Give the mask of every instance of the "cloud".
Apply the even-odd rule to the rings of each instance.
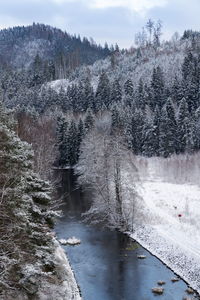
[[[111,8],[122,7],[140,14],[144,14],[145,13],[149,10],[155,7],[161,7],[165,6],[168,2],[170,0],[49,0],[52,2],[56,4],[62,5],[68,3],[80,3],[87,7],[88,7],[92,9],[106,9]]]
[[[60,5],[68,3],[77,2],[77,0],[49,0],[53,3],[58,4]]]
[[[28,25],[30,24],[30,22],[26,22],[22,21],[19,19],[18,18],[7,15],[0,14],[0,21],[1,19],[0,25],[0,29],[3,29],[13,27],[17,25],[17,26]]]
[[[92,0],[87,2],[92,8],[101,9],[115,7],[124,7],[128,9],[132,10],[138,13],[144,13],[150,9],[151,9],[155,7],[161,7],[165,6],[168,2],[167,0]]]
[[[11,27],[17,25],[27,25],[36,22],[52,25],[62,29],[72,34],[76,33],[82,36],[92,37],[98,42],[103,43],[106,41],[115,44],[116,41],[121,47],[130,47],[134,40],[134,36],[145,24],[149,18],[156,20],[161,19],[163,22],[163,39],[169,38],[175,31],[182,33],[184,29],[190,29],[199,30],[199,22],[200,0],[107,0],[16,0],[0,0],[1,7],[0,12],[0,28]]]

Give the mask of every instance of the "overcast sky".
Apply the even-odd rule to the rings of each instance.
[[[0,0],[0,28],[12,27],[18,25],[27,25],[37,22],[55,26],[70,33],[88,37],[93,37],[95,41],[102,44],[106,41],[110,44],[118,43],[122,47],[130,47],[134,42],[135,33],[139,31],[149,18],[156,20],[161,19],[163,23],[163,36],[166,40],[176,31],[182,33],[184,29],[193,29],[200,30],[200,0]]]

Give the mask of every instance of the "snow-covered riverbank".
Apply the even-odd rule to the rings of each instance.
[[[141,158],[136,159],[136,163],[142,183],[138,193],[143,197],[142,215],[144,216],[140,224],[135,225],[135,231],[129,235],[136,240],[143,246],[159,258],[184,279],[195,289],[200,293],[200,283],[199,279],[200,269],[200,226],[199,222],[200,218],[200,187],[198,183],[199,157],[199,153],[198,155],[185,157],[183,156],[177,156],[167,160],[158,158],[153,158],[149,159]]]
[[[69,263],[67,256],[66,256],[64,251],[57,241],[55,241],[56,245],[55,256],[56,272],[56,276],[58,280],[55,282],[50,283],[49,281],[45,281],[41,284],[41,288],[37,297],[41,300],[81,300],[80,292],[75,279],[74,274]]]

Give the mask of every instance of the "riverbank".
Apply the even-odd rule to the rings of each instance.
[[[29,300],[27,299],[38,300],[81,300],[80,292],[77,284],[72,270],[67,257],[64,251],[58,242],[54,237],[53,242],[55,251],[52,253],[53,263],[53,271],[45,272],[37,271],[37,264],[29,265],[25,265],[24,268],[26,268],[27,276],[27,281],[21,289],[14,289],[7,291],[5,295],[0,296],[0,300]]]
[[[158,158],[147,159],[143,158],[136,158],[136,164],[141,182],[138,192],[143,200],[142,210],[142,218],[140,223],[134,224],[134,228],[133,233],[128,234],[162,261],[191,285],[191,287],[200,293],[200,284],[199,280],[200,268],[200,228],[199,224],[200,216],[200,188],[198,182],[199,159],[199,155],[185,157],[181,156],[177,156],[167,160]],[[136,211],[136,220],[141,216],[137,216],[138,212]]]
[[[56,276],[55,281],[43,281],[41,285],[41,287],[38,294],[38,299],[43,300],[81,300],[80,292],[74,276],[74,274],[72,270],[67,257],[64,251],[57,241],[55,239],[55,264],[56,268],[55,270]]]

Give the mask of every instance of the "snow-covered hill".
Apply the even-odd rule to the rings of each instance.
[[[43,61],[54,60],[58,64],[62,64],[63,66],[70,65],[70,67],[77,66],[84,63],[89,64],[93,63],[98,59],[105,58],[110,52],[108,48],[104,48],[90,41],[86,38],[81,39],[80,37],[73,36],[56,28],[46,25],[33,23],[32,25],[24,27],[25,26],[21,26],[0,30],[0,65],[8,65],[11,67],[15,67],[19,69],[30,66],[30,65],[34,60],[37,54]]]
[[[59,80],[48,83],[47,86],[53,88],[58,92],[61,87],[66,90],[69,85],[76,84],[80,81],[84,81],[88,77],[95,91],[96,90],[100,75],[104,71],[107,75],[111,83],[117,78],[123,86],[127,79],[131,79],[136,89],[141,78],[144,84],[150,85],[154,68],[160,66],[163,72],[166,88],[172,88],[175,79],[180,82],[182,74],[181,70],[184,59],[190,49],[192,52],[191,41],[189,40],[181,40],[175,41],[163,42],[162,46],[156,50],[152,47],[148,47],[140,49],[134,49],[131,51],[123,53],[116,53],[102,60],[98,60],[92,65],[86,65],[76,69],[69,77],[66,82]]]

